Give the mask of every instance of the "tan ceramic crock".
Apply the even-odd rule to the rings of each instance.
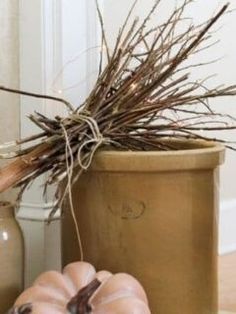
[[[91,262],[98,269],[105,269],[115,272],[127,272],[137,277],[145,288],[149,298],[152,314],[217,314],[217,236],[218,214],[218,166],[224,162],[224,146],[201,142],[186,142],[176,141],[171,143],[177,145],[180,150],[168,152],[124,152],[108,151],[98,153],[89,171],[83,175],[76,185],[73,191],[74,202],[86,261]],[[64,265],[71,261],[78,260],[80,256],[76,242],[74,228],[69,211],[66,211],[62,224],[63,234],[63,261]]]
[[[18,224],[15,218],[14,211],[14,207],[10,203],[4,202],[0,202],[0,313],[3,314],[7,312],[11,308],[14,303],[16,299],[22,291],[23,287],[23,262],[24,254],[23,240],[22,233]]]

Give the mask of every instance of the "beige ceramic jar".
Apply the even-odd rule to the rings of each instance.
[[[14,211],[14,207],[10,203],[4,202],[0,202],[0,313],[5,313],[13,304],[15,300],[23,288],[23,255],[24,250],[22,233],[20,228],[15,218]]]
[[[104,151],[97,154],[91,167],[78,181],[73,191],[75,210],[78,221],[84,252],[85,260],[94,264],[97,269],[108,269],[113,272],[127,272],[138,278],[147,292],[153,314],[217,314],[217,243],[218,213],[218,169],[224,158],[224,147],[210,143],[185,141],[187,142],[175,141],[171,145],[176,145],[177,151],[129,152]],[[62,225],[63,233],[63,264],[80,258],[78,246],[74,236],[74,226],[68,209],[65,213]]]

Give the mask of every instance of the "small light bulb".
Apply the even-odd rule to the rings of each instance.
[[[145,48],[143,47],[139,47],[138,49],[138,53],[142,54],[146,52]]]
[[[135,90],[137,87],[137,83],[132,83],[131,86],[131,90]]]
[[[107,50],[107,48],[105,44],[104,44],[100,47],[101,51],[102,52],[106,52]]]
[[[57,90],[58,94],[62,94],[62,90],[58,90],[58,92]]]

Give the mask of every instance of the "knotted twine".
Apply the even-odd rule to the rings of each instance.
[[[68,191],[68,193],[70,208],[71,213],[75,227],[77,240],[79,246],[81,261],[85,260],[84,259],[83,246],[82,242],[78,223],[76,217],[72,193],[72,186],[78,179],[83,172],[84,171],[88,170],[93,160],[95,154],[101,145],[108,144],[114,142],[109,139],[104,137],[100,131],[97,121],[88,114],[82,110],[77,112],[76,116],[71,115],[70,119],[87,124],[91,133],[91,137],[88,132],[86,135],[89,138],[83,142],[79,147],[77,153],[77,161],[80,169],[74,180],[73,177],[73,173],[75,165],[74,158],[66,128],[62,120],[61,124],[61,128],[63,132],[65,140],[66,167],[67,169],[66,176],[67,174],[67,185],[63,194],[62,201],[63,201]],[[84,160],[84,149],[92,144],[92,146],[89,150],[87,154],[87,158]]]

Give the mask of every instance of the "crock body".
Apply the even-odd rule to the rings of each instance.
[[[85,260],[95,265],[97,269],[107,269],[114,272],[127,272],[135,276],[144,287],[148,295],[152,313],[165,314],[217,314],[217,247],[218,239],[217,235],[218,223],[218,167],[224,160],[224,148],[220,146],[212,146],[198,142],[189,149],[169,152],[104,152],[98,153],[90,170],[82,175],[73,190],[74,203],[81,236]],[[63,264],[80,259],[80,254],[69,208],[68,207],[62,220],[63,242]]]

